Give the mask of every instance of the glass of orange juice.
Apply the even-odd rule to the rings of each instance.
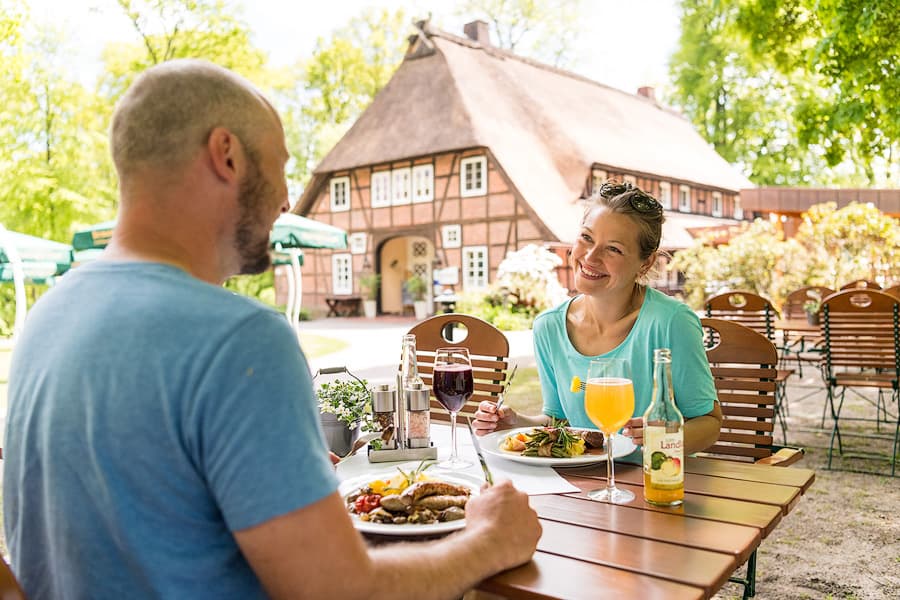
[[[600,358],[591,360],[589,367],[585,390],[585,410],[589,418],[605,436],[607,456],[607,488],[589,491],[588,497],[594,500],[619,504],[628,503],[635,498],[634,493],[615,487],[613,456],[613,447],[615,435],[631,418],[634,411],[634,393],[628,360],[617,358]]]

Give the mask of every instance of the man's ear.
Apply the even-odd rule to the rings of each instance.
[[[218,178],[226,183],[232,183],[238,181],[238,157],[240,153],[240,143],[237,137],[227,129],[222,127],[218,127],[213,129],[209,136],[207,146],[213,171]]]

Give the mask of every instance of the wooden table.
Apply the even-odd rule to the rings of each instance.
[[[360,316],[361,297],[357,296],[334,296],[332,297],[326,297],[325,300],[328,310],[326,317],[351,316]]]
[[[811,324],[805,319],[777,319],[774,324],[775,328],[783,331],[787,333],[791,332],[808,333],[819,333],[821,326],[820,324]]]
[[[531,496],[531,503],[541,519],[543,534],[532,562],[483,581],[479,589],[508,597],[531,599],[557,598],[576,599],[629,598],[653,599],[710,598],[798,503],[815,478],[813,470],[766,466],[690,457],[686,461],[685,504],[677,508],[658,508],[643,502],[641,468],[624,464],[616,465],[617,486],[632,490],[637,498],[626,506],[590,501],[585,492],[605,485],[605,464],[558,470],[568,481],[581,489],[580,493]]]

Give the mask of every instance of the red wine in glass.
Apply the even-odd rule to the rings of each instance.
[[[457,414],[472,395],[474,390],[473,373],[469,356],[468,349],[460,347],[437,348],[435,359],[432,384],[435,397],[450,412],[451,424],[451,455],[449,459],[441,462],[438,466],[449,469],[458,469],[468,467],[471,463],[459,458],[457,448],[456,426]]]
[[[434,392],[437,399],[449,412],[454,413],[460,411],[467,399],[473,395],[473,372],[471,366],[460,364],[449,364],[434,368]]]

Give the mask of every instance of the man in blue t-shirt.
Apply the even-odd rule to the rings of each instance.
[[[343,503],[319,426],[308,366],[286,321],[274,311],[224,290],[220,284],[230,275],[261,272],[270,266],[269,233],[276,217],[289,208],[284,170],[288,156],[280,120],[271,105],[248,82],[226,70],[198,60],[166,61],[141,75],[119,102],[111,126],[111,149],[120,180],[120,211],[112,240],[100,261],[75,269],[36,304],[12,360],[4,464],[4,524],[14,572],[29,598],[368,598],[453,598],[495,572],[529,561],[541,530],[525,496],[506,483],[489,488],[468,503],[466,529],[442,541],[368,549],[353,527]]]

